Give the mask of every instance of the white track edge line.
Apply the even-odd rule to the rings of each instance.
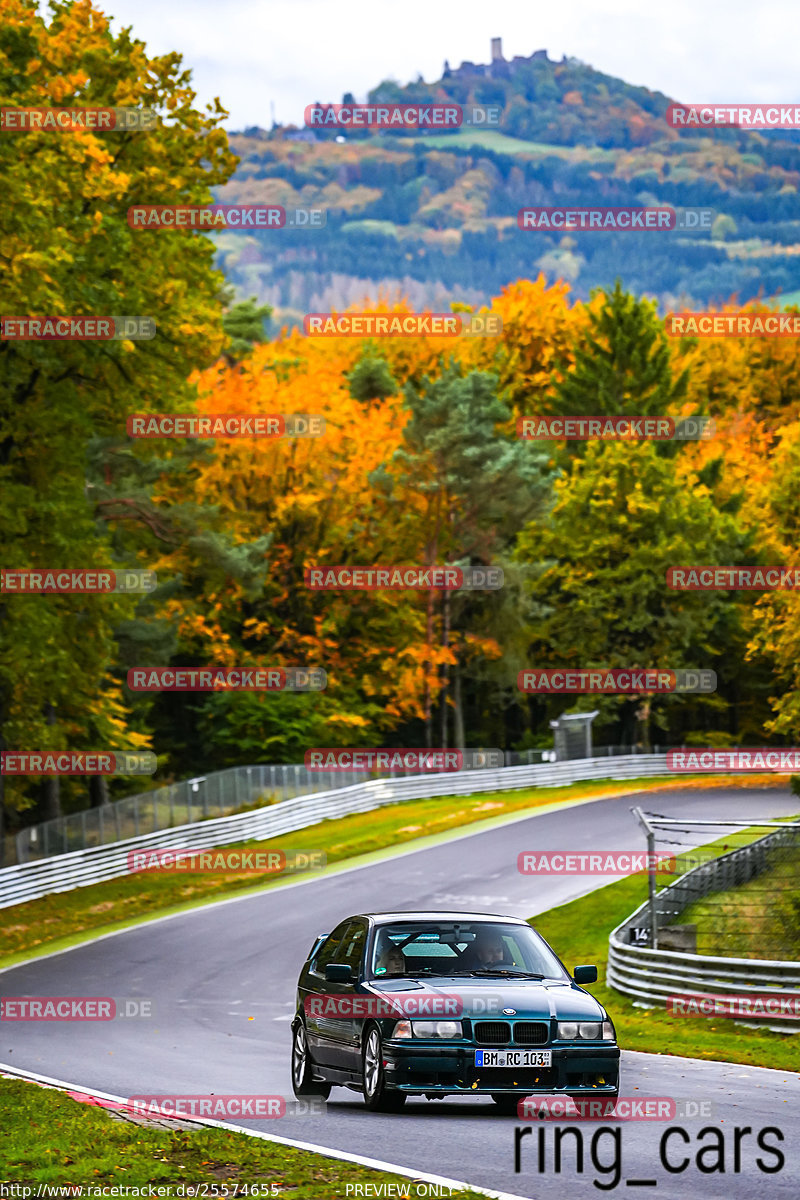
[[[516,1194],[486,1189],[461,1181],[417,1171],[381,1160],[262,1132],[208,1118],[192,1117],[180,1119],[205,1127],[218,1128],[228,1132],[232,1131],[262,1140],[320,1154],[325,1157],[352,1163],[459,1190],[469,1190],[496,1200],[530,1200]],[[84,1087],[80,1085],[22,1070],[0,1061],[0,1072],[31,1082],[44,1084],[65,1091],[77,1091],[97,1099],[103,1099],[122,1104],[130,1104],[127,1098]]]

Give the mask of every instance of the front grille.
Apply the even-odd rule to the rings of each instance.
[[[549,1030],[547,1022],[540,1022],[515,1022],[513,1028],[514,1040],[516,1044],[530,1046],[545,1045],[548,1041]]]
[[[504,1045],[510,1042],[510,1026],[508,1022],[496,1021],[485,1021],[474,1023],[474,1038],[477,1043],[485,1045]]]

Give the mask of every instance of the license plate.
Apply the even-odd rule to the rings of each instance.
[[[475,1050],[475,1066],[486,1068],[494,1067],[507,1068],[536,1067],[548,1067],[552,1065],[552,1051],[548,1050],[541,1051],[521,1050]]]

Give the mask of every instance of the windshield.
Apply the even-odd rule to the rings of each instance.
[[[530,926],[487,922],[399,922],[381,928],[375,940],[369,974],[376,978],[408,977],[418,975],[481,975],[531,977],[564,979],[568,976],[554,955]]]

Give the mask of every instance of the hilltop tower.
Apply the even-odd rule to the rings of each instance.
[[[504,61],[502,51],[502,38],[491,38],[491,62],[497,62]]]

